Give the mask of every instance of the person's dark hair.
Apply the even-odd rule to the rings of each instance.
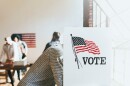
[[[20,40],[20,36],[17,34],[13,34],[12,33],[11,38],[14,42],[15,37],[19,40]]]
[[[59,41],[60,35],[60,33],[59,32],[55,32],[54,31],[53,36],[51,41]]]

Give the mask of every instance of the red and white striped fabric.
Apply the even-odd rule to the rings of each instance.
[[[21,37],[22,41],[25,41],[27,44],[28,48],[35,48],[36,46],[36,40],[35,33],[25,33],[21,34],[22,36],[21,35],[22,39]]]
[[[84,43],[85,41],[86,45],[82,45],[74,46],[76,51],[76,53],[85,52],[86,51],[93,54],[100,54],[100,51],[97,45],[92,41],[85,40]]]

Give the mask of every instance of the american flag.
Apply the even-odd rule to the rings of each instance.
[[[36,46],[36,38],[35,33],[16,33],[14,34],[18,34],[20,37],[22,41],[26,42],[26,43],[29,49],[30,48],[35,48]]]
[[[72,36],[72,39],[74,47],[76,51],[76,53],[85,52],[86,51],[93,54],[100,54],[100,51],[97,45],[92,41],[84,40],[84,39],[80,37],[76,37]]]

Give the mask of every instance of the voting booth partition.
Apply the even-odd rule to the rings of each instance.
[[[111,64],[112,53],[111,38],[110,34],[110,30],[105,28],[64,28],[64,86],[110,86],[111,82],[111,68],[112,62]]]

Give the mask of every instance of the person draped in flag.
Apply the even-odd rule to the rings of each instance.
[[[58,32],[53,32],[52,38],[50,42],[47,43],[43,52],[50,47],[54,45],[60,45],[63,49],[63,44],[61,44],[60,39],[61,34]],[[60,57],[61,61],[62,61],[61,63],[63,66],[62,62],[63,64],[63,57]]]
[[[63,49],[60,43],[59,39],[59,35],[57,33],[59,32],[54,32],[53,35],[52,40],[49,47],[45,48],[45,49],[39,57],[31,67],[20,82],[19,81],[18,86],[63,86],[63,64],[60,57],[63,57]]]

